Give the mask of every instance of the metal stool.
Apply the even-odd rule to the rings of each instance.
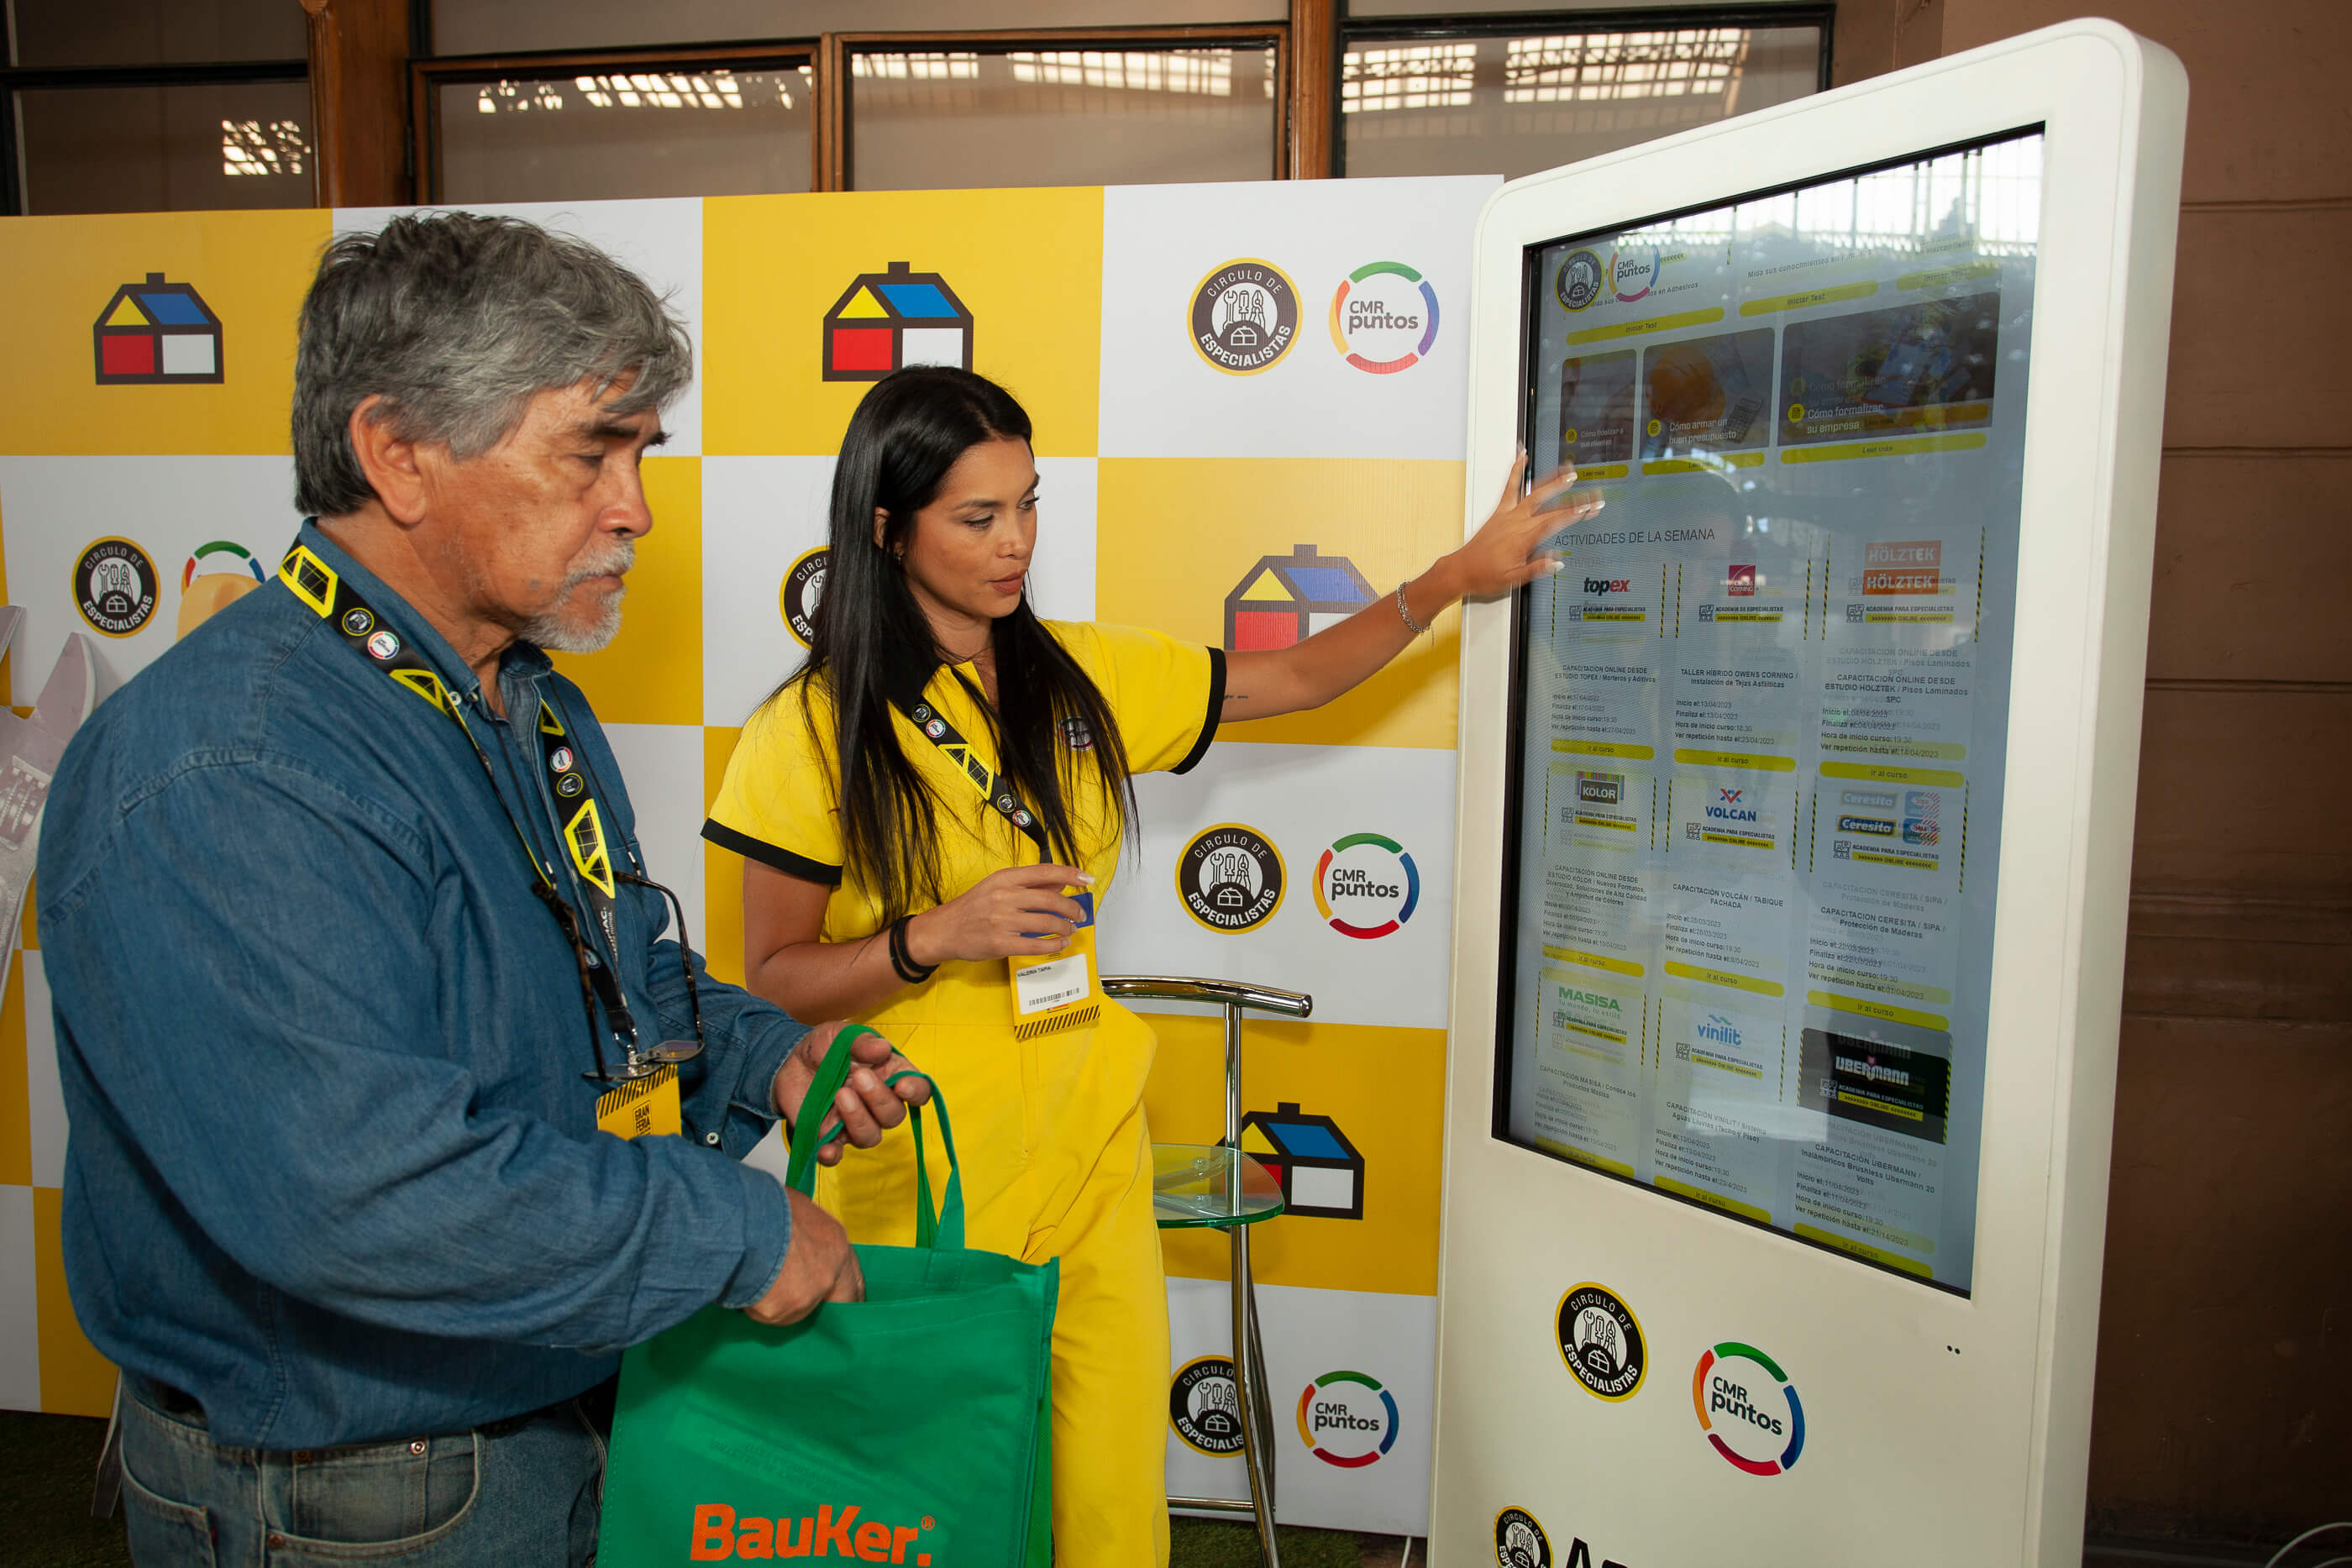
[[[1312,1014],[1311,996],[1243,983],[1189,977],[1103,977],[1102,987],[1110,997],[1206,1002],[1223,1007],[1224,1023],[1225,1139],[1221,1145],[1154,1145],[1154,1210],[1160,1228],[1212,1228],[1227,1229],[1231,1249],[1233,1341],[1237,1399],[1242,1414],[1243,1455],[1250,1495],[1245,1499],[1171,1497],[1171,1508],[1254,1516],[1266,1568],[1280,1568],[1275,1530],[1274,1429],[1250,1260],[1249,1226],[1280,1213],[1285,1204],[1278,1179],[1241,1149],[1241,1019],[1244,1009],[1303,1019]]]

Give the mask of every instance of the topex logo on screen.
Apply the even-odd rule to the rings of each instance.
[[[1722,1342],[1709,1348],[1697,1361],[1692,1386],[1695,1412],[1713,1448],[1728,1462],[1751,1475],[1774,1477],[1792,1468],[1802,1451],[1805,1431],[1803,1411],[1795,1388],[1780,1367],[1760,1349],[1738,1342]]]
[[[1371,374],[1391,374],[1407,370],[1429,354],[1439,329],[1439,303],[1433,287],[1422,274],[1402,263],[1380,260],[1359,268],[1339,285],[1330,306],[1329,329],[1334,346],[1351,366]]]
[[[1355,1469],[1371,1466],[1393,1447],[1402,1424],[1395,1398],[1377,1379],[1360,1372],[1340,1369],[1318,1378],[1305,1387],[1296,1413],[1300,1437],[1315,1457],[1335,1467]]]
[[[1360,832],[1343,837],[1324,852],[1315,870],[1314,893],[1318,910],[1334,931],[1357,939],[1375,939],[1393,933],[1412,916],[1420,893],[1418,872],[1412,856],[1396,841],[1377,833]]]

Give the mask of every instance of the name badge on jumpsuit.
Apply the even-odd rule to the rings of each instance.
[[[1009,956],[1016,1039],[1025,1040],[1067,1029],[1088,1027],[1098,1021],[1102,994],[1097,970],[1093,895],[1088,892],[1066,890],[1064,894],[1078,903],[1084,914],[1062,952],[1051,955],[1019,955]]]

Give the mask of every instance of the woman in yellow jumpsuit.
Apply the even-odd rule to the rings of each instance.
[[[1062,1568],[1132,1568],[1168,1561],[1162,1449],[1170,1341],[1142,1096],[1155,1040],[1139,1019],[1104,997],[1038,1026],[1016,1027],[1009,960],[1058,954],[1111,884],[1133,802],[1130,774],[1192,767],[1223,721],[1267,716],[1327,703],[1384,664],[1457,597],[1499,593],[1559,566],[1538,545],[1599,508],[1598,497],[1537,514],[1574,479],[1566,472],[1522,497],[1523,458],[1496,513],[1469,543],[1349,620],[1286,650],[1226,653],[1143,630],[1039,621],[1024,591],[1036,534],[1037,482],[1027,416],[1003,390],[970,372],[927,367],[877,382],[852,418],[833,484],[829,564],[809,660],[752,717],[729,766],[704,836],[745,856],[745,941],[749,987],[804,1019],[854,1017],[881,1030],[938,1081],[956,1113],[971,1244],[1034,1261],[1061,1260],[1053,1352],[1054,1534]],[[913,1202],[911,1147],[905,1139],[821,1176],[818,1197],[857,1241],[909,1244]]]

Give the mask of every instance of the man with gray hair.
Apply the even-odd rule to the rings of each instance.
[[[862,1288],[838,1223],[738,1158],[799,1103],[832,1036],[706,975],[641,860],[620,770],[585,698],[541,650],[593,651],[614,637],[635,545],[652,528],[638,464],[691,373],[689,340],[644,282],[592,246],[517,221],[457,214],[401,218],[330,246],[302,311],[292,427],[301,529],[277,581],[227,607],[101,706],[66,753],[48,807],[37,893],[69,1129],[62,1239],[75,1311],[98,1348],[122,1368],[121,1458],[133,1555],[143,1565],[354,1558],[436,1568],[587,1560],[593,1550],[609,1384],[620,1352],[714,1302],[784,1322]],[[860,1147],[905,1115],[884,1075],[906,1064],[870,1039],[834,1107]]]

